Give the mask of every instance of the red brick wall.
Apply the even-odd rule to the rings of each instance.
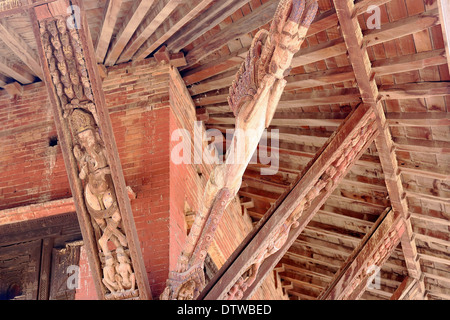
[[[51,109],[47,101],[47,93],[45,87],[41,82],[30,85],[24,86],[23,95],[12,100],[5,90],[0,90],[0,210],[63,198],[71,196],[63,159],[60,147],[49,147],[49,138],[56,135],[56,130],[53,120]]]

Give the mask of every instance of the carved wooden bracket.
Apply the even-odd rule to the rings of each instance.
[[[214,169],[205,188],[201,208],[197,214],[181,256],[179,258],[176,270],[170,274],[165,291],[161,294],[161,299],[196,299],[205,284],[202,270],[207,251],[213,239],[222,215],[229,203],[235,196],[239,190],[244,172],[260,140],[264,130],[270,123],[286,84],[284,78],[289,72],[292,58],[299,49],[304,40],[307,31],[317,11],[318,6],[316,0],[281,0],[274,17],[269,31],[262,30],[256,34],[246,59],[242,64],[231,87],[228,102],[236,118],[236,130],[245,134],[234,134],[231,145],[227,151],[225,164],[219,165]],[[248,134],[248,130],[252,130],[252,134]]]
[[[81,1],[59,1],[40,6],[30,11],[47,88],[61,145],[83,237],[88,253],[89,261],[99,299],[152,299],[135,227],[129,199],[106,105],[87,23]],[[81,9],[73,12],[78,16],[71,16],[74,6]]]

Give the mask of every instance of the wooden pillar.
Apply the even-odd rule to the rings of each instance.
[[[37,44],[45,81],[63,154],[76,209],[98,296],[101,299],[152,299],[151,295],[122,170],[100,79],[91,37],[81,1],[58,0],[54,2],[35,7],[29,11]]]

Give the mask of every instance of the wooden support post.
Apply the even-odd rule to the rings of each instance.
[[[102,87],[91,37],[81,1],[60,0],[48,5],[39,6],[30,11],[33,27],[50,102],[52,109],[78,217],[98,297],[102,299],[152,299],[134,222],[128,195]],[[73,17],[67,13],[72,5],[80,8],[79,17]]]
[[[417,279],[421,279],[421,267],[417,255],[417,251],[409,216],[406,195],[403,189],[398,163],[395,152],[394,145],[382,106],[370,61],[364,42],[363,35],[356,16],[355,15],[355,6],[353,0],[334,0],[336,10],[348,52],[349,57],[354,71],[363,102],[371,106],[375,112],[380,133],[376,140],[376,146],[378,150],[381,164],[385,175],[385,181],[393,210],[399,213],[405,222],[406,230],[401,239],[402,247],[409,275],[413,278]],[[425,290],[423,281],[421,281],[421,290],[423,295]],[[433,17],[429,18],[433,21]]]
[[[362,105],[353,111],[313,159],[292,187],[290,191],[280,198],[279,203],[261,219],[257,228],[240,246],[202,293],[201,298],[208,299],[245,299],[249,298],[282,257],[337,186],[353,164],[362,154],[373,141],[377,133],[374,114],[370,106]]]
[[[387,212],[381,215],[370,231],[363,239],[358,247],[354,250],[352,255],[347,260],[334,277],[330,285],[319,298],[323,300],[356,300],[362,295],[369,284],[369,278],[373,282],[373,277],[376,277],[381,267],[395,249],[399,243],[400,239],[406,228],[403,220],[400,214],[395,212],[389,208]],[[375,281],[375,285],[380,283]]]

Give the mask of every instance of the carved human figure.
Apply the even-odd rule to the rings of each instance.
[[[111,177],[111,173],[106,156],[106,151],[96,127],[94,117],[88,110],[76,108],[71,111],[69,116],[76,143],[74,147],[74,155],[78,162],[79,166],[79,178],[86,181],[84,192],[86,206],[89,212],[102,231],[102,235],[98,241],[100,247],[105,257],[105,261],[104,276],[108,285],[110,290],[120,288],[113,285],[118,280],[114,277],[110,277],[115,263],[114,258],[108,244],[109,240],[115,245],[118,259],[120,272],[124,275],[122,286],[128,289],[134,287],[134,274],[132,275],[129,259],[122,248],[128,246],[126,237],[119,228],[121,227],[121,215],[117,205],[117,202]],[[129,276],[124,276],[127,271]]]
[[[116,267],[117,274],[116,276],[117,282],[121,291],[128,290],[135,291],[135,275],[132,270],[128,256],[125,253],[121,247],[117,251],[117,256],[118,264]]]

